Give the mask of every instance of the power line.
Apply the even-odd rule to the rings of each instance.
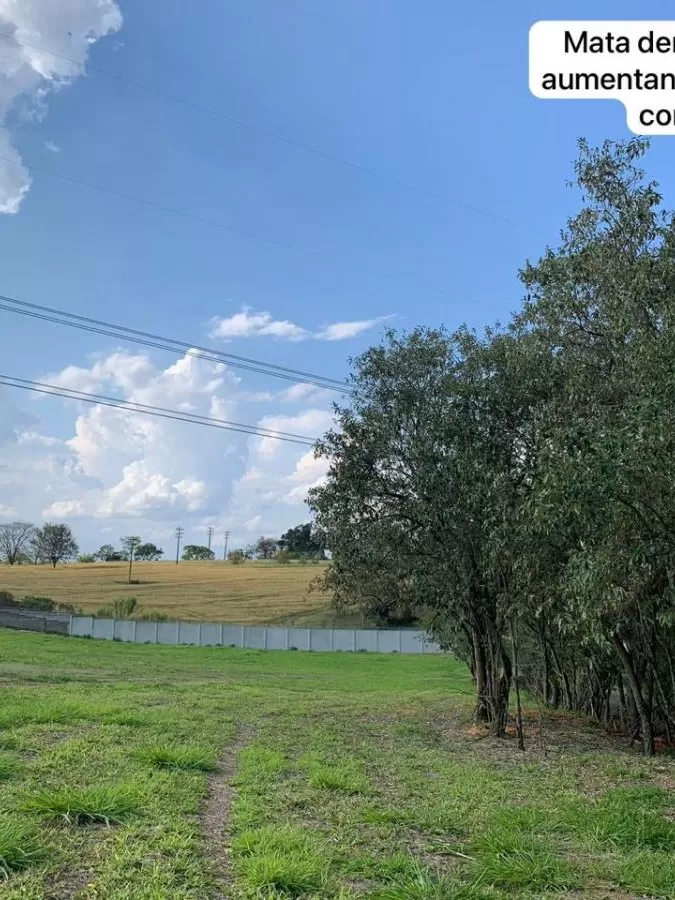
[[[242,433],[263,438],[269,438],[311,447],[315,446],[316,441],[308,436],[294,434],[226,420],[145,404],[105,396],[0,374],[0,384],[6,386],[93,404],[105,406],[148,415]]]
[[[349,389],[345,382],[334,379],[201,346],[143,331],[68,312],[60,309],[36,304],[0,294],[0,309],[41,320],[123,340],[181,355],[186,351],[197,351],[200,358],[220,363],[224,361],[234,367],[295,382],[302,381],[324,389],[348,393]]]
[[[507,217],[486,209],[462,202],[441,193],[395,177],[310,145],[212,108],[150,86],[138,81],[124,77],[65,55],[19,39],[15,35],[0,32],[0,38],[14,41],[20,45],[74,64],[80,68],[83,74],[90,71],[129,87],[135,88],[156,97],[211,116],[250,131],[350,169],[393,184],[400,188],[418,193],[453,206],[520,228],[535,231],[528,226],[524,226]]]
[[[153,201],[144,199],[128,193],[60,173],[32,164],[28,164],[32,170],[68,183],[78,185],[107,195],[116,197],[158,211],[232,233],[273,246],[317,259],[321,259],[380,279],[403,284],[448,298],[452,296],[447,291],[406,277],[386,272],[382,272],[317,250],[302,247],[252,231],[244,229]],[[0,161],[16,167],[24,165],[24,162],[0,155]]]

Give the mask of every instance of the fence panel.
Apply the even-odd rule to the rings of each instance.
[[[158,643],[165,644],[170,644],[177,645],[179,642],[179,622],[162,622],[158,624]]]
[[[21,630],[27,630],[41,632],[48,632],[68,634],[70,618],[69,614],[25,609],[13,607],[1,607],[0,612],[0,626]]]
[[[116,639],[127,642],[179,645],[228,646],[275,650],[310,650],[320,652],[357,652],[414,654],[427,653],[442,653],[441,649],[422,632],[414,630],[327,629],[271,626],[246,626],[210,623],[178,622],[152,622],[106,619],[88,616],[53,617],[48,614],[23,616],[19,610],[0,610],[0,626],[42,631],[58,631],[76,636],[109,640]]]
[[[288,628],[270,627],[267,630],[267,649],[274,650],[287,650],[289,645],[288,642]]]
[[[401,652],[401,634],[400,630],[392,631],[378,630],[376,633],[376,640],[377,652],[382,653]]]
[[[112,640],[115,635],[115,622],[113,619],[95,618],[93,620],[92,637],[101,639]]]
[[[204,623],[201,626],[200,642],[201,646],[218,646],[222,644],[222,626],[218,624]]]
[[[246,626],[244,630],[244,647],[252,649],[266,649],[266,628],[258,626]]]
[[[137,621],[134,639],[136,643],[144,644],[151,643],[153,644],[157,642],[158,623],[154,622]]]
[[[311,650],[316,651],[331,651],[333,648],[333,629],[323,629],[313,628],[309,630],[309,645]]]
[[[356,651],[377,652],[377,632],[373,630],[359,629],[355,629],[355,637]]]

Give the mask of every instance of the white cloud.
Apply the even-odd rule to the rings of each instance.
[[[294,416],[280,415],[268,415],[263,417],[258,424],[261,428],[277,433],[283,432],[313,439],[317,439],[325,432],[332,422],[332,415],[328,411],[320,409],[310,409]],[[272,437],[255,438],[257,445],[257,454],[269,458],[282,452],[283,443]]]
[[[247,308],[243,308],[242,311],[226,318],[216,318],[213,323],[212,337],[217,337],[229,340],[235,337],[270,336],[283,340],[299,341],[311,336],[309,332],[297,325],[286,320],[275,320],[269,312],[256,313]]]
[[[211,337],[229,340],[235,338],[269,336],[282,340],[299,341],[310,339],[330,341],[338,341],[353,338],[371,329],[392,316],[387,316],[364,320],[339,322],[327,325],[317,331],[313,332],[287,320],[275,320],[270,312],[255,312],[245,306],[240,312],[226,318],[215,317],[212,323]]]
[[[367,320],[340,322],[329,325],[314,335],[317,339],[329,341],[338,341],[353,338],[364,332],[369,330],[390,317],[386,316]]]
[[[323,461],[316,461],[310,448],[249,435],[198,426],[60,398],[37,397],[29,406],[34,413],[58,413],[59,430],[55,435],[34,415],[26,416],[0,392],[0,510],[15,509],[16,515],[29,521],[70,520],[84,552],[132,530],[148,540],[160,541],[169,555],[175,526],[185,527],[185,539],[202,543],[205,524],[214,525],[221,544],[225,529],[231,532],[230,549],[263,534],[278,535],[309,517],[304,505],[307,490],[323,477]],[[141,353],[114,352],[85,366],[69,365],[50,375],[35,374],[38,380],[171,409],[186,408],[202,415],[253,423],[268,429],[319,437],[333,422],[328,406],[332,394],[301,388],[272,392],[267,406],[261,408],[227,367],[189,353],[163,369]],[[281,395],[288,394],[292,414],[279,413]]]
[[[120,30],[123,16],[114,0],[35,0],[28,2],[13,0],[0,0],[0,92],[0,205],[0,213],[11,214],[18,212],[22,201],[30,187],[30,176],[13,142],[8,123],[12,114],[17,111],[25,118],[39,118],[44,115],[46,99],[50,91],[58,90],[83,73],[90,46],[105,35]],[[42,52],[39,47],[48,49],[54,53]]]
[[[0,518],[11,518],[16,516],[17,512],[15,508],[4,504],[0,504]]]
[[[53,153],[60,153],[61,149],[54,141],[50,140],[44,140],[44,148]]]

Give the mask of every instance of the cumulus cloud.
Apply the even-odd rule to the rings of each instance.
[[[201,540],[206,525],[212,525],[219,534],[231,530],[231,547],[265,533],[277,535],[308,517],[304,504],[308,489],[321,481],[326,467],[309,448],[260,437],[191,425],[67,399],[39,396],[30,404],[34,414],[26,417],[0,394],[0,423],[8,412],[0,465],[0,516],[15,517],[8,509],[29,520],[71,520],[81,545],[88,549],[132,530],[148,540],[166,541],[178,523]],[[265,416],[228,366],[204,359],[190,351],[169,366],[156,365],[146,355],[117,351],[95,360],[88,366],[69,365],[38,380],[151,405],[189,409],[199,414],[252,423],[267,429],[319,437],[332,423],[331,413],[314,402],[318,398],[328,402],[332,395],[303,386],[273,392]],[[61,407],[58,437],[42,426],[38,415],[49,406],[51,416],[55,403]],[[289,413],[279,411],[283,394],[294,404]]]
[[[228,341],[236,338],[269,336],[280,340],[299,341],[311,339],[330,341],[338,341],[353,338],[373,328],[391,317],[387,316],[364,320],[346,321],[329,324],[316,331],[312,331],[287,320],[277,320],[268,312],[255,312],[245,306],[240,312],[226,318],[216,317],[212,322],[211,337],[224,339]]]
[[[90,46],[105,35],[120,30],[123,16],[115,0],[35,0],[31,3],[14,0],[0,0],[0,133],[0,213],[9,214],[17,213],[30,186],[30,176],[13,141],[9,126],[12,115],[18,113],[26,117],[40,117],[44,114],[46,98],[50,92],[61,88],[83,73]]]
[[[0,394],[0,516],[34,520],[71,520],[81,545],[86,551],[130,531],[156,542],[166,541],[179,523],[186,529],[186,540],[202,539],[205,525],[212,525],[218,534],[231,531],[231,548],[263,534],[278,535],[309,516],[304,504],[308,489],[321,481],[325,473],[324,461],[315,459],[312,449],[263,437],[198,426],[69,399],[40,396],[29,399],[30,416],[14,405],[7,391]],[[191,350],[171,364],[158,364],[145,354],[118,350],[94,359],[87,365],[69,365],[49,374],[35,373],[38,380],[73,390],[118,397],[132,402],[190,411],[199,415],[255,424],[262,428],[317,438],[334,423],[330,408],[334,393],[303,383],[258,394],[244,388],[240,378],[224,364],[206,360]],[[40,417],[44,410],[59,429],[46,428]]]
[[[300,341],[310,336],[310,332],[293,323],[286,320],[275,320],[269,312],[256,313],[245,307],[238,313],[226,318],[215,318],[211,336],[228,340],[237,337],[268,336],[283,340]]]
[[[54,141],[50,140],[46,140],[44,143],[45,149],[53,153],[60,153],[61,149]]]

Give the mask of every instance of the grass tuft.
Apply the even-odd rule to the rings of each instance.
[[[318,766],[312,773],[310,777],[310,783],[313,787],[333,791],[339,791],[353,795],[366,793],[368,788],[366,780],[358,773],[346,767],[334,766]]]
[[[218,768],[211,751],[197,746],[181,745],[160,745],[162,746],[146,747],[139,751],[138,758],[142,761],[158,769],[210,772],[214,771]]]
[[[12,757],[6,754],[0,753],[0,782],[4,782],[12,778],[16,774],[20,767],[17,761]]]
[[[8,878],[12,873],[23,871],[43,857],[43,852],[33,831],[21,825],[7,821],[0,822],[0,878]]]
[[[113,825],[121,824],[138,813],[140,808],[140,796],[129,788],[97,787],[88,789],[60,788],[40,792],[31,797],[23,806],[26,811],[33,812],[47,819],[62,820],[70,824],[84,825],[97,824]]]
[[[549,891],[564,891],[576,887],[579,883],[579,877],[567,862],[557,857],[547,845],[533,838],[513,832],[496,830],[488,833],[473,843],[481,857],[475,864],[476,883],[510,890]]]
[[[663,813],[673,801],[668,792],[658,788],[646,787],[614,788],[592,804],[577,804],[568,810],[566,824],[573,833],[604,849],[611,848],[634,850],[647,849],[665,851],[675,851],[675,823],[667,820]]]
[[[418,863],[413,863],[412,868],[404,877],[396,880],[391,884],[369,895],[373,900],[497,900],[501,895],[490,887],[485,887],[478,884],[461,884],[446,876],[432,874],[424,867]]]
[[[326,883],[328,867],[326,856],[310,832],[297,827],[284,826],[279,828],[267,827],[246,830],[234,841],[234,851],[241,856],[238,868],[249,890],[260,892],[279,892],[283,895],[299,896],[308,892],[321,890]]]

